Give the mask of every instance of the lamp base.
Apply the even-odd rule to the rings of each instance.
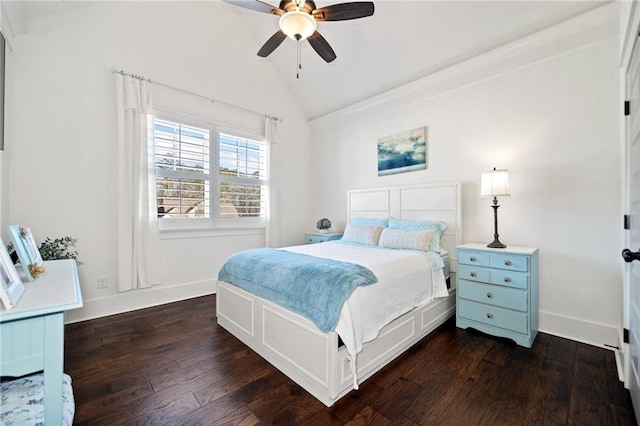
[[[487,247],[492,248],[506,248],[507,246],[499,241],[496,237],[494,240],[494,241],[487,245]]]
[[[497,197],[494,196],[493,204],[492,207],[494,211],[494,229],[495,229],[493,242],[487,245],[487,247],[492,248],[504,248],[508,247],[499,241],[498,226],[497,211],[499,206],[497,203]]]

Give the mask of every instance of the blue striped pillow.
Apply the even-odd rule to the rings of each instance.
[[[440,247],[440,240],[447,227],[444,223],[433,221],[403,220],[391,218],[389,220],[389,229],[397,229],[417,231],[433,231],[433,236],[429,246],[429,250],[439,253],[445,250]]]

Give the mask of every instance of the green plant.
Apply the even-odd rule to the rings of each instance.
[[[78,253],[74,250],[68,249],[71,247],[75,247],[76,240],[68,236],[52,239],[48,237],[40,244],[39,249],[41,255],[44,260],[71,259],[77,260]]]

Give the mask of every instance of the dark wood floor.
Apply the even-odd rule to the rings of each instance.
[[[331,408],[327,408],[216,324],[214,295],[69,325],[65,329],[65,371],[72,376],[76,405],[75,423],[82,425],[119,425],[148,424],[171,425],[250,425],[254,424],[337,425],[422,425],[441,424],[462,425],[485,424],[513,425],[528,424],[632,425],[636,423],[629,395],[617,378],[614,356],[610,351],[543,334],[539,334],[531,350],[506,341],[455,328],[453,320],[448,322]]]

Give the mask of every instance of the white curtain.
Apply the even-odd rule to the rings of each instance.
[[[265,116],[265,135],[267,150],[268,172],[269,172],[268,181],[268,192],[266,209],[265,232],[265,245],[268,247],[280,247],[280,242],[279,205],[278,200],[279,194],[278,187],[279,189],[278,148],[278,127],[279,119],[276,117]]]
[[[144,288],[161,283],[160,250],[155,187],[155,167],[153,157],[154,153],[152,136],[149,132],[149,115],[152,111],[152,101],[150,83],[146,80],[116,73],[116,79],[118,122],[118,194],[119,198],[118,215],[118,291],[126,291],[138,288]]]

